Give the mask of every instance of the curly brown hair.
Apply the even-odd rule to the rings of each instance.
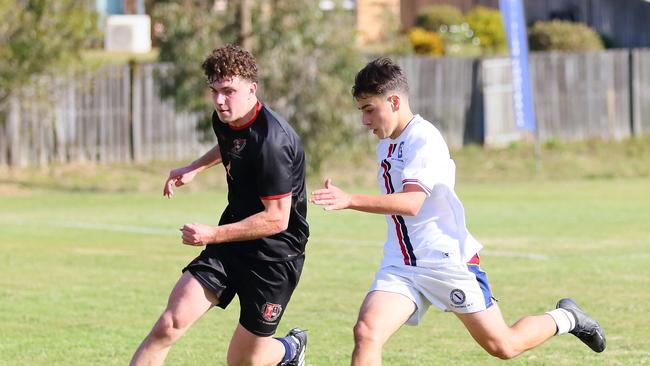
[[[203,61],[202,67],[207,78],[208,83],[223,79],[237,76],[252,82],[258,82],[258,74],[256,62],[253,56],[247,51],[235,45],[230,44],[216,49]]]

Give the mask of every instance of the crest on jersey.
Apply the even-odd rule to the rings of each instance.
[[[233,145],[231,149],[231,152],[235,154],[239,154],[244,148],[246,145],[246,139],[244,138],[238,138],[233,140]]]
[[[454,305],[460,305],[464,303],[466,299],[466,295],[465,294],[462,290],[458,289],[455,289],[451,291],[450,295],[450,299]]]
[[[271,322],[277,320],[280,315],[282,311],[282,307],[280,304],[276,304],[270,303],[267,302],[263,307],[262,314],[262,316],[266,321]]]

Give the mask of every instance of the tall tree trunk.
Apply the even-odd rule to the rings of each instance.
[[[240,0],[238,12],[239,18],[239,35],[238,40],[241,47],[251,52],[252,48],[252,0]]]

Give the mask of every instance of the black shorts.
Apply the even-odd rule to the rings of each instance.
[[[240,315],[239,322],[245,329],[259,336],[270,336],[274,334],[294,290],[298,283],[304,263],[304,255],[289,261],[275,262],[263,261],[226,250],[219,250],[215,248],[206,248],[200,255],[184,268],[183,272],[188,271],[206,288],[215,294],[219,301],[218,306],[225,309],[237,293],[240,303]]]

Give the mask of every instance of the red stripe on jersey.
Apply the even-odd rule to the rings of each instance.
[[[246,123],[244,125],[238,126],[233,126],[229,124],[228,125],[230,129],[235,130],[241,130],[246,128],[253,124],[253,123],[257,118],[262,108],[262,105],[258,100],[255,107],[255,112],[251,119]]]
[[[390,215],[395,225],[396,232],[399,243],[400,249],[403,255],[403,260],[406,265],[410,265],[410,258],[406,246],[400,223],[397,219],[396,215]],[[384,159],[381,164],[384,171],[383,173],[384,183],[386,189],[386,193],[389,194],[394,193],[391,187],[389,168],[389,163]],[[390,158],[397,144],[390,144],[389,147],[386,159]]]
[[[277,195],[260,197],[261,200],[275,200],[283,198],[291,195],[292,193],[293,192],[288,192],[288,193]]]
[[[477,252],[467,263],[469,265],[480,265],[480,258]]]
[[[388,173],[388,166],[386,162],[387,161],[382,161],[381,166],[383,169],[383,173],[382,175],[384,179],[384,183],[386,191],[386,194],[388,194],[392,193],[390,189],[390,185]]]
[[[392,152],[393,153],[396,146],[396,144],[390,144],[389,147],[387,158],[389,158],[392,156]]]
[[[428,193],[430,194],[433,191],[426,186],[426,185],[419,180],[417,179],[403,179],[402,182],[403,185],[412,184],[416,185],[420,187]]]
[[[404,242],[403,235],[400,224],[399,223],[395,215],[391,215],[391,219],[392,217],[394,224],[395,222],[396,231],[401,251],[403,255],[404,263],[406,265],[410,265],[410,258],[408,254],[406,246]]]

